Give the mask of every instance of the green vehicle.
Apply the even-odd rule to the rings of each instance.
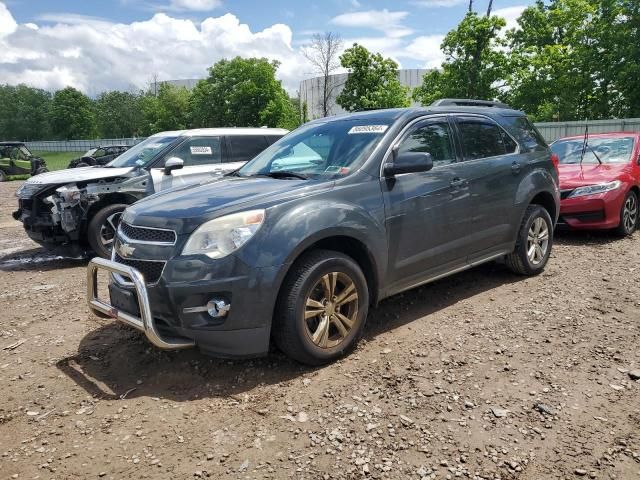
[[[7,181],[13,177],[30,175],[33,176],[41,173],[48,172],[45,160],[32,154],[23,142],[0,142],[0,182]]]

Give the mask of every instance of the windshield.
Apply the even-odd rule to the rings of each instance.
[[[614,163],[625,163],[629,161],[633,150],[634,141],[633,137],[611,137],[607,138],[589,138],[582,163],[599,164],[598,158],[603,164]],[[558,155],[560,164],[579,164],[582,154],[584,139],[573,139],[569,140],[561,140],[556,142],[551,145],[552,152]]]
[[[368,157],[382,138],[389,125],[387,122],[376,120],[349,120],[345,119],[303,126],[279,140],[244,166],[237,172],[238,176],[268,175],[286,178],[286,172],[293,172],[300,178],[324,179],[347,175],[357,169]]]
[[[106,165],[109,167],[143,167],[155,158],[159,152],[163,151],[168,146],[178,138],[177,136],[154,136],[148,138],[125,152]]]
[[[85,152],[83,156],[92,156],[97,150],[98,149],[95,148],[91,149],[86,152]]]

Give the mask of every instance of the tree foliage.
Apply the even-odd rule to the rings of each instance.
[[[508,34],[511,56],[508,80],[510,88],[504,97],[516,106],[527,111],[538,120],[575,120],[587,118],[604,118],[640,115],[640,93],[637,87],[637,80],[640,75],[640,3],[635,0],[552,0],[548,5],[540,1],[525,10],[518,20],[518,28]]]
[[[215,127],[244,126],[265,126],[274,127],[283,126],[295,114],[287,93],[275,76],[279,63],[262,58],[245,58],[237,57],[231,60],[223,59],[210,68],[208,78],[199,82],[192,93],[191,106],[194,124],[198,126]]]
[[[93,138],[96,132],[96,127],[94,106],[91,100],[81,92],[72,87],[68,87],[58,91],[53,96],[49,112],[49,121],[52,133],[55,138],[66,140],[75,139]]]
[[[38,139],[49,135],[48,115],[51,101],[51,94],[43,90],[29,87],[25,85],[12,86],[0,85],[0,139],[6,140],[21,139]]]
[[[100,94],[96,101],[96,118],[99,136],[103,138],[122,138],[136,136],[140,136],[143,122],[143,116],[140,104],[140,96],[134,93],[117,91],[111,91]]]
[[[338,96],[336,102],[348,111],[354,111],[381,108],[379,109],[409,106],[408,87],[402,86],[397,76],[398,64],[390,58],[385,58],[379,53],[373,54],[364,47],[356,43],[344,52],[340,58],[342,66],[350,71],[343,90]]]
[[[340,66],[340,60],[339,56],[343,43],[339,35],[331,32],[327,32],[323,34],[314,34],[310,43],[303,50],[303,54],[313,67],[315,72],[321,76],[321,95],[318,101],[318,105],[322,111],[324,117],[331,115],[331,108],[333,101],[333,95],[338,85],[331,81],[331,76]]]
[[[504,43],[499,34],[506,24],[505,20],[496,16],[480,16],[471,10],[455,29],[451,30],[445,37],[441,45],[445,58],[441,70],[433,70],[424,75],[422,84],[413,91],[413,98],[425,106],[440,98],[493,99],[499,95],[506,69],[507,57],[504,51]]]

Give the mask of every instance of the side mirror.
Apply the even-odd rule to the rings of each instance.
[[[389,162],[384,164],[383,172],[386,177],[391,177],[395,175],[407,173],[425,172],[431,170],[433,167],[433,160],[430,153],[418,152],[404,152],[400,153],[394,150],[393,157],[393,163]]]
[[[166,175],[170,175],[173,170],[181,169],[184,165],[184,161],[181,159],[177,157],[170,157],[165,163],[164,170],[164,174]]]

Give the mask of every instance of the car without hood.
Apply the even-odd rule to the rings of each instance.
[[[149,340],[159,348],[176,349],[197,346],[205,353],[225,357],[266,355],[271,338],[288,355],[305,364],[320,364],[334,360],[354,348],[363,329],[369,306],[389,296],[491,260],[504,259],[509,268],[520,275],[535,275],[542,271],[550,255],[559,201],[556,170],[548,146],[523,113],[492,102],[449,100],[429,108],[377,110],[321,119],[303,125],[274,144],[237,171],[211,183],[153,195],[127,208],[122,216],[111,260],[92,259],[87,271],[89,308],[96,314],[117,319],[145,332]],[[111,272],[108,301],[97,297],[99,269]]]
[[[132,147],[129,145],[100,145],[85,152],[81,157],[71,160],[67,168],[79,168],[98,165],[105,165],[112,161],[112,160]]]
[[[561,202],[559,227],[581,230],[594,230],[611,229],[624,236],[633,234],[637,227],[640,195],[640,132],[615,132],[613,133],[591,134],[562,138],[554,142],[551,146],[553,152],[558,158],[561,195]]]
[[[238,168],[288,132],[282,129],[256,128],[219,128],[170,131],[155,134],[120,155],[106,165],[62,170],[39,175],[26,181],[17,191],[18,210],[13,213],[14,218],[22,222],[29,237],[46,248],[75,250],[81,253],[90,248],[97,254],[105,258],[109,257],[120,216],[127,206],[154,193],[190,184],[209,181]]]

